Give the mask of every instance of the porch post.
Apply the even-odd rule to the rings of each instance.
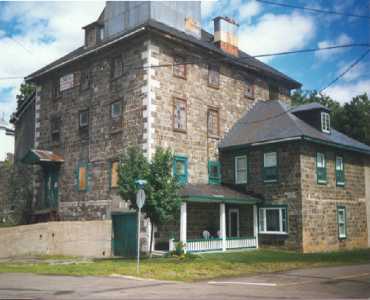
[[[181,208],[180,225],[180,241],[185,244],[185,248],[186,250],[187,232],[187,204],[186,202],[182,202],[181,204]]]
[[[220,203],[220,232],[222,240],[222,251],[226,251],[226,214],[225,203]]]
[[[258,214],[257,205],[253,205],[253,213],[254,229],[254,234],[256,242],[256,248],[258,248]]]

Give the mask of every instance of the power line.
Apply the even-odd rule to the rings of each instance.
[[[247,59],[256,58],[275,56],[284,55],[304,53],[338,49],[342,48],[361,47],[370,47],[370,44],[364,43],[355,43],[349,44],[337,45],[325,47],[317,48],[301,49],[290,51],[272,53],[253,55],[255,56],[246,56],[232,59],[235,61],[243,61]],[[228,60],[223,58],[221,59],[212,59],[206,60],[200,59],[191,61],[187,61],[176,63],[153,65],[134,67],[136,65],[125,65],[126,70],[134,70],[154,68],[171,67],[181,65],[189,65],[203,63],[213,63]],[[0,77],[0,80],[5,80],[22,79],[25,77],[17,76],[12,77]]]
[[[370,21],[370,16],[368,15],[362,15],[347,13],[340,12],[336,11],[326,10],[309,7],[304,6],[300,6],[289,4],[278,2],[263,0],[254,0],[257,2],[272,5],[284,7],[296,9],[299,9],[313,12],[318,13],[330,14],[343,16],[350,17],[362,18],[369,19]]]
[[[363,59],[370,53],[370,49],[369,49],[366,51],[358,58],[351,64],[338,76],[327,85],[319,91],[320,94],[325,90],[328,88],[340,79],[347,73],[352,69]]]
[[[21,47],[28,52],[33,55],[33,52],[27,48],[20,42],[16,39],[9,35],[10,36],[6,36],[13,41]]]

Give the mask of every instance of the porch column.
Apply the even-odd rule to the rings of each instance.
[[[253,213],[254,229],[254,234],[256,241],[256,248],[258,248],[258,214],[257,205],[253,205]]]
[[[226,214],[225,203],[220,203],[220,233],[222,240],[222,251],[226,251]]]
[[[181,204],[181,208],[180,225],[180,241],[186,245],[187,237],[187,204],[186,202],[182,202]]]

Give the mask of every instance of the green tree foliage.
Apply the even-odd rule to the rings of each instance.
[[[16,95],[17,103],[17,107],[20,107],[25,100],[35,91],[35,89],[34,85],[27,83],[22,83],[20,87],[20,90],[18,95]]]
[[[327,107],[331,110],[331,122],[333,127],[337,130],[349,136],[366,144],[370,145],[370,101],[366,93],[355,97],[349,102],[342,105],[328,96],[322,95],[315,91],[308,91],[296,90],[292,96],[292,105],[295,106],[315,102],[319,103]]]
[[[180,187],[177,181],[172,175],[172,170],[173,156],[170,151],[158,147],[151,162],[148,161],[140,150],[132,147],[127,150],[127,152],[122,155],[119,166],[119,191],[120,195],[123,200],[129,200],[131,208],[137,209],[136,204],[136,194],[138,190],[136,180],[141,179],[148,181],[144,188],[146,195],[146,201],[142,210],[150,220],[153,225],[158,226],[177,219],[181,200],[177,193]],[[153,233],[153,229],[150,244],[150,249],[152,249]]]

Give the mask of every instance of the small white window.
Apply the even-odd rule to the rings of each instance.
[[[247,156],[245,155],[243,156],[241,156],[235,157],[235,182],[236,184],[240,184],[247,183]]]
[[[325,112],[321,112],[321,125],[322,131],[326,133],[330,133],[330,117],[329,113]]]
[[[269,153],[264,153],[264,167],[276,167],[277,165],[277,153],[275,152],[267,152]]]
[[[264,207],[259,209],[259,232],[266,234],[287,234],[287,207]]]
[[[346,224],[346,208],[344,207],[338,207],[337,210],[338,228],[338,233],[339,239],[345,239],[347,235]]]

